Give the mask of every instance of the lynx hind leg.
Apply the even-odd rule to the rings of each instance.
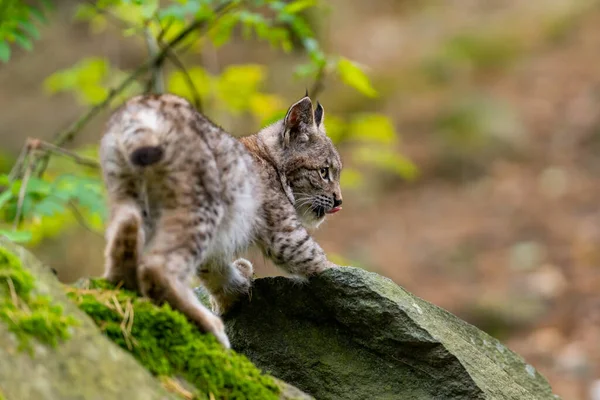
[[[137,277],[137,270],[143,249],[144,243],[144,233],[141,212],[136,206],[128,204],[113,209],[113,213],[111,221],[106,233],[107,239],[107,243],[105,251],[105,269],[104,278],[115,284],[122,282],[124,288],[131,290],[138,290]]]
[[[211,309],[218,315],[223,315],[228,312],[243,295],[249,294],[253,275],[253,267],[250,261],[241,258],[234,261],[230,264],[223,263],[217,264],[212,263],[200,270],[199,276],[210,295]]]
[[[171,253],[165,256],[153,255],[145,258],[138,272],[139,283],[143,295],[148,297],[158,304],[168,303],[172,308],[181,312],[203,331],[212,334],[226,349],[231,347],[221,319],[201,304],[194,294],[192,289],[187,283],[187,278],[182,274],[175,273],[176,269],[185,268],[185,259],[176,254]]]

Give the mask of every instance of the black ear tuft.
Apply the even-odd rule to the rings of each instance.
[[[324,110],[320,102],[317,102],[317,107],[315,111],[315,122],[317,126],[320,126],[323,121],[324,111]]]
[[[308,89],[306,87],[305,97],[309,97]]]

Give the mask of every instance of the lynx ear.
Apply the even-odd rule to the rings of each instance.
[[[315,122],[318,127],[322,124],[324,115],[324,109],[320,102],[317,102],[317,106],[315,112]]]
[[[291,106],[286,115],[284,122],[283,140],[284,146],[288,146],[293,141],[300,139],[308,138],[309,127],[313,125],[314,121],[314,117],[311,99],[306,96],[299,101]]]

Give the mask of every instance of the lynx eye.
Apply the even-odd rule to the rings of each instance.
[[[325,167],[326,168],[322,168],[319,170],[320,176],[323,178],[321,179],[328,180],[329,178],[329,168]]]

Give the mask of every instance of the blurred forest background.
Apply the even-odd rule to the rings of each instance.
[[[238,136],[250,134],[279,116],[308,89],[325,107],[327,129],[339,147],[346,167],[343,176],[344,208],[315,233],[318,240],[334,260],[381,273],[423,298],[445,308],[507,343],[548,378],[555,392],[567,400],[600,400],[600,115],[600,0],[421,0],[352,0],[298,1],[252,1],[204,18],[220,22],[195,31],[165,55],[164,81],[151,79],[150,88],[176,92],[195,101],[210,118]],[[27,157],[9,174],[29,136],[58,144],[94,160],[108,110],[103,110],[80,129],[68,129],[94,105],[110,99],[110,106],[147,87],[144,70],[128,88],[113,99],[112,89],[182,31],[190,20],[220,1],[167,1],[157,10],[155,1],[91,1],[53,0],[19,16],[15,25],[6,24],[7,9],[21,14],[20,0],[0,0],[0,60],[0,99],[0,185],[6,189],[0,195],[1,232],[29,245],[38,256],[57,269],[61,281],[71,282],[80,277],[101,274],[103,203],[97,170],[55,155],[46,169],[39,156],[49,148],[30,141],[38,158]],[[259,276],[280,273],[254,253]]]

